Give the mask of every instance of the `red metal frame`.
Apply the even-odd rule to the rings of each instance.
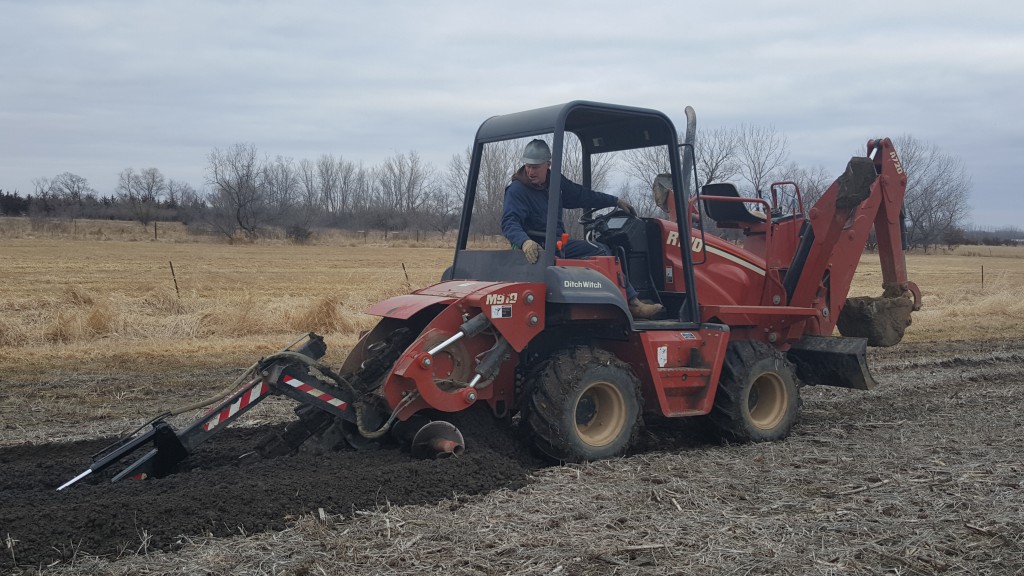
[[[693,271],[700,307],[701,329],[629,332],[624,340],[605,340],[600,344],[630,364],[642,383],[647,411],[667,416],[703,415],[711,409],[728,341],[735,339],[759,340],[784,351],[807,334],[831,336],[872,226],[877,234],[886,297],[910,293],[919,305],[920,296],[916,286],[907,280],[905,260],[900,242],[899,217],[906,185],[905,174],[889,139],[869,142],[869,151],[877,174],[865,199],[854,207],[840,208],[836,204],[841,178],[836,180],[805,216],[798,186],[796,190],[798,212],[773,219],[769,202],[758,198],[719,198],[715,200],[761,204],[766,210],[762,221],[737,224],[746,237],[743,248],[711,234],[693,235],[689,240],[695,263]],[[451,281],[379,303],[369,312],[394,319],[406,319],[434,305],[440,311],[399,359],[384,386],[384,396],[393,407],[415,392],[419,396],[398,414],[404,419],[425,408],[455,413],[482,399],[498,412],[515,405],[514,369],[524,348],[545,329],[545,285],[537,283]],[[437,383],[452,379],[464,384],[471,376],[477,360],[495,346],[500,335],[513,347],[494,380],[481,388],[445,387]],[[678,247],[680,236],[677,223],[660,219],[665,287],[682,286],[685,270]],[[481,313],[488,315],[495,328],[456,343],[430,358],[428,350],[456,334],[465,320]],[[556,260],[556,265],[592,268],[611,280],[624,292],[624,275],[617,257],[598,257],[587,260]],[[623,321],[622,311],[608,305],[569,305],[568,319]],[[786,276],[794,262],[805,221],[814,239],[800,265],[799,278],[787,289]],[[770,192],[777,205],[776,186],[795,183],[774,183]]]

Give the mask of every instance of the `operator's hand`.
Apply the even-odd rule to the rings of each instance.
[[[534,264],[538,261],[541,247],[538,243],[529,239],[523,243],[522,250],[530,264]]]
[[[624,199],[619,198],[616,205],[618,209],[624,210],[629,213],[631,217],[636,217],[637,215],[636,211],[630,203]]]

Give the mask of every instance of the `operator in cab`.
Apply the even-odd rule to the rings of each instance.
[[[538,261],[544,238],[548,205],[548,191],[552,156],[549,146],[544,140],[534,139],[525,146],[522,158],[523,165],[516,171],[505,190],[502,222],[502,232],[515,249],[521,249],[531,264]],[[562,208],[600,209],[615,206],[636,217],[636,211],[627,201],[608,194],[588,189],[562,176],[561,181]],[[603,244],[571,239],[562,247],[564,257],[570,259],[585,259],[590,257],[611,255],[610,249]],[[652,319],[663,311],[663,305],[643,302],[637,296],[637,291],[630,283],[626,287],[629,310],[635,319]],[[559,238],[565,229],[561,210],[559,209],[556,234]]]

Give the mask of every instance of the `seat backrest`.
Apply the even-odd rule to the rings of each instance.
[[[735,185],[731,183],[711,183],[703,186],[701,190],[705,210],[709,217],[719,224],[724,223],[753,224],[765,222],[765,218],[750,212],[746,204],[742,202],[716,201],[713,197],[726,197],[737,198],[741,197]]]

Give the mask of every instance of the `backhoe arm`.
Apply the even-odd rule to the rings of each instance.
[[[910,319],[910,311],[920,309],[920,294],[917,286],[908,280],[901,231],[901,214],[906,184],[906,175],[890,140],[886,138],[868,142],[868,156],[851,158],[846,170],[830,187],[809,213],[809,225],[801,242],[808,249],[798,250],[798,259],[788,273],[797,275],[796,279],[787,278],[787,286],[792,286],[789,305],[813,307],[821,311],[807,332],[828,337],[837,325],[844,336],[863,337],[873,346],[890,346],[899,342]],[[847,299],[852,280],[873,227],[877,238],[883,277],[883,294],[882,298],[864,297]]]

